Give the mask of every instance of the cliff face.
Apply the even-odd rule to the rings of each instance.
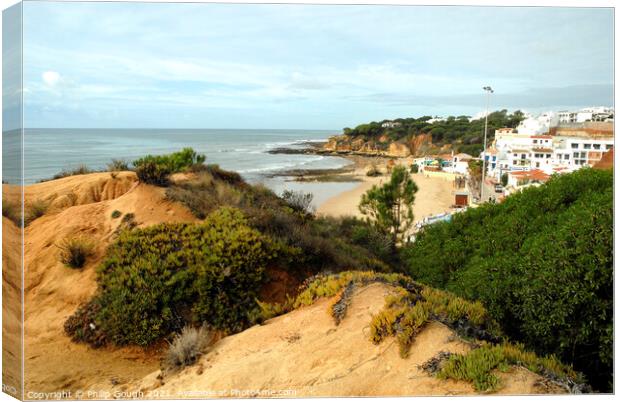
[[[386,135],[382,135],[376,140],[372,139],[368,140],[362,136],[354,137],[344,135],[332,136],[324,146],[325,151],[333,152],[359,154],[366,155],[396,157],[420,156],[428,153],[433,150],[432,138],[430,134],[422,134],[409,139],[402,139],[395,141],[391,139]]]

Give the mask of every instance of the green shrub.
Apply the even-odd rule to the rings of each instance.
[[[169,182],[169,175],[173,173],[186,171],[196,164],[202,164],[207,158],[203,155],[198,154],[191,148],[185,148],[181,151],[169,154],[156,156],[148,155],[133,162],[139,180],[145,183],[161,186],[166,186]]]
[[[174,172],[166,165],[161,165],[151,161],[146,161],[136,166],[136,174],[139,180],[142,182],[159,186],[167,186],[169,182],[169,175]]]
[[[448,325],[464,336],[471,336],[475,339],[484,338],[499,340],[502,335],[497,323],[489,317],[483,306],[478,302],[471,302],[460,298],[450,293],[428,287],[424,287],[410,291],[402,287],[397,287],[395,294],[387,297],[384,309],[372,318],[370,326],[370,339],[375,343],[379,343],[388,336],[396,336],[402,357],[407,357],[411,344],[424,325],[432,319],[440,321]]]
[[[90,255],[92,255],[94,248],[94,244],[93,242],[82,237],[74,237],[70,238],[67,238],[60,242],[57,246],[60,250],[59,257],[60,261],[65,265],[71,268],[82,268]]]
[[[522,345],[505,343],[500,345],[494,345],[484,344],[480,347],[473,349],[464,355],[453,354],[437,374],[438,378],[460,380],[472,382],[477,391],[486,392],[498,390],[500,383],[499,378],[493,374],[493,371],[511,365],[517,365],[525,367],[534,372],[541,375],[552,375],[556,381],[565,384],[580,384],[583,380],[569,367],[562,364],[553,356],[540,358],[533,353],[525,350]]]
[[[111,217],[114,219],[115,219],[119,218],[122,214],[122,212],[117,210],[115,210],[111,213]]]
[[[481,301],[507,334],[540,354],[554,354],[588,376],[590,383],[599,390],[611,390],[613,314],[613,172],[585,168],[573,173],[554,177],[546,184],[508,197],[500,204],[482,206],[454,216],[451,222],[432,225],[419,233],[414,244],[405,249],[403,255],[411,275],[422,282],[447,289],[466,298]]]
[[[277,256],[280,246],[250,227],[240,211],[232,208],[221,208],[211,213],[202,224],[161,224],[142,229],[121,232],[115,243],[110,246],[105,259],[98,270],[99,291],[91,303],[100,307],[95,316],[95,326],[104,333],[107,341],[120,345],[127,344],[148,345],[188,324],[205,323],[217,329],[229,332],[240,331],[252,323],[250,318],[258,308],[255,300],[263,283],[266,264]],[[82,340],[89,342],[91,333],[82,333]],[[81,322],[78,316],[72,321]],[[75,333],[68,333],[75,338]],[[93,336],[100,336],[94,331]]]
[[[412,164],[410,168],[410,172],[415,174],[418,173],[419,169],[419,167],[416,163]]]
[[[295,207],[264,186],[254,186],[241,182],[232,185],[219,176],[215,177],[213,172],[205,170],[196,174],[195,178],[170,185],[166,191],[166,196],[169,200],[180,202],[187,206],[197,218],[203,219],[212,211],[220,206],[232,206],[241,210],[247,218],[250,226],[288,246],[290,252],[285,254],[285,258],[278,261],[278,266],[299,277],[300,281],[310,273],[315,273],[325,269],[336,271],[353,267],[360,269],[371,269],[386,271],[390,269],[383,258],[394,257],[392,250],[384,250],[383,246],[391,244],[370,225],[360,220],[352,221],[312,216],[298,208],[305,208],[306,199],[302,204],[296,203]],[[367,233],[360,233],[353,242],[351,238],[353,228],[367,228]],[[381,249],[384,251],[380,256],[377,252]],[[293,249],[296,257],[292,260]]]

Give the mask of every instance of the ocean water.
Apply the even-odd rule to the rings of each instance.
[[[222,129],[37,129],[25,129],[24,136],[24,183],[31,184],[50,177],[64,169],[71,169],[83,164],[93,169],[103,169],[113,158],[131,161],[147,154],[163,154],[190,147],[207,156],[207,163],[219,164],[222,168],[239,172],[250,183],[263,183],[278,192],[287,188],[313,192],[316,206],[331,196],[354,187],[354,183],[311,183],[305,184],[291,182],[284,178],[269,178],[272,173],[292,169],[318,169],[343,167],[349,163],[346,159],[333,156],[269,154],[268,150],[280,147],[302,147],[305,141],[325,140],[335,132],[322,130],[244,130]],[[3,164],[3,181],[15,182],[19,173],[14,164]],[[7,158],[17,153],[17,149],[3,149],[3,156]],[[14,141],[3,141],[3,146],[15,147],[19,144]]]

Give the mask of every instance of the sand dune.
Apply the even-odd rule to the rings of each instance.
[[[141,393],[146,397],[182,398],[192,395],[189,391],[196,391],[195,397],[222,396],[233,397],[268,396],[308,397],[321,396],[366,396],[465,395],[476,393],[470,384],[451,380],[440,380],[424,372],[418,367],[441,351],[464,353],[472,347],[459,339],[451,329],[437,322],[431,323],[417,336],[407,359],[400,358],[395,338],[388,339],[377,346],[369,341],[368,330],[371,317],[383,308],[385,297],[392,288],[382,284],[373,284],[357,290],[344,319],[338,326],[327,312],[330,300],[324,299],[314,304],[268,321],[265,325],[253,327],[243,332],[223,339],[194,366],[163,378],[163,385],[158,378],[159,372],[154,372],[134,387],[118,387],[118,392]],[[557,389],[546,386],[539,376],[524,369],[513,368],[507,373],[499,374],[504,385],[500,393],[518,394],[545,393]]]
[[[33,221],[25,230],[25,315],[24,330],[26,391],[45,392],[67,389],[83,389],[95,387],[109,387],[111,382],[120,382],[138,379],[158,366],[159,348],[145,351],[140,348],[106,348],[94,350],[85,345],[73,343],[64,333],[63,325],[67,317],[72,314],[80,304],[90,299],[96,289],[95,268],[100,262],[121,219],[112,219],[111,212],[117,210],[124,214],[133,213],[140,227],[168,221],[194,221],[193,215],[181,205],[170,203],[164,199],[164,189],[137,183],[134,173],[124,172],[114,179],[107,173],[74,176],[56,181],[37,184],[26,188],[26,200],[34,197],[51,201],[53,206],[45,215]],[[96,243],[95,254],[80,271],[65,267],[58,259],[58,248],[54,245],[64,238],[78,235],[86,235]],[[67,194],[74,194],[77,201],[74,205],[67,205],[59,200],[67,199]]]

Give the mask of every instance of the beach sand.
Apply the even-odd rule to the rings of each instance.
[[[453,182],[440,178],[423,176],[423,174],[412,174],[412,178],[416,183],[418,188],[413,209],[414,216],[416,222],[427,216],[451,211],[451,207],[454,203],[453,186]],[[320,215],[337,217],[346,216],[354,216],[361,217],[358,207],[360,201],[363,194],[371,188],[375,184],[379,185],[389,180],[389,176],[385,175],[378,177],[366,177],[364,168],[360,168],[356,170],[356,174],[362,181],[353,189],[342,193],[327,200],[318,207],[317,212]]]

